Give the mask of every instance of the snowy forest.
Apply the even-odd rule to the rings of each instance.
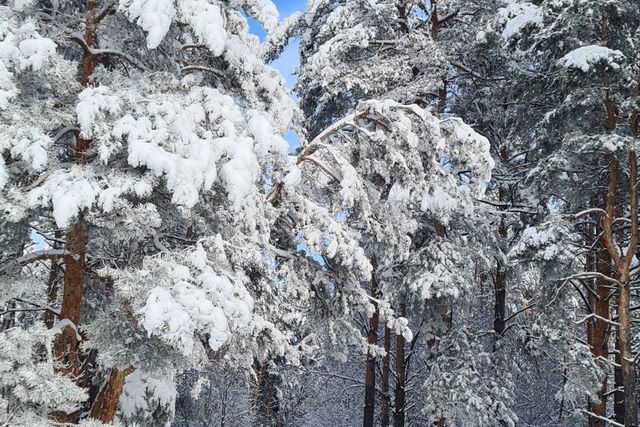
[[[637,151],[640,147],[640,0],[0,0],[0,426],[350,427],[638,426],[640,337],[640,248]],[[280,66],[285,57],[294,59],[288,72]]]

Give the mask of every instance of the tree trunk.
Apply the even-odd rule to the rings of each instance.
[[[402,334],[398,334],[396,340],[396,358],[395,362],[396,380],[395,392],[394,413],[394,427],[404,427],[405,422],[406,386],[405,346],[405,339]],[[406,317],[406,306],[401,303],[401,316]]]
[[[495,300],[494,311],[494,352],[497,348],[498,344],[504,333],[506,328],[506,292],[507,270],[506,265],[504,265],[502,259],[498,259],[496,263],[496,273],[494,283]],[[501,239],[506,241],[508,234],[507,226],[505,217],[506,213],[502,213],[498,229],[498,233]],[[506,202],[508,198],[508,194],[506,188],[500,187],[498,194],[498,198],[499,202]],[[500,160],[505,166],[508,161],[508,151],[503,147],[500,151]]]
[[[636,370],[631,349],[630,311],[630,291],[629,276],[627,271],[622,273],[620,279],[618,305],[619,338],[620,363],[623,375],[623,383],[625,394],[625,421],[624,425],[627,427],[638,427],[636,380]]]
[[[615,239],[613,229],[615,213],[619,166],[617,158],[611,158],[609,183],[607,191],[605,215],[602,224],[603,230],[602,239],[615,266],[618,274],[618,304],[617,308],[618,320],[617,328],[621,370],[622,370],[622,382],[624,389],[624,404],[625,408],[624,423],[626,427],[638,427],[636,379],[636,370],[631,349],[630,308],[630,266],[638,245],[637,157],[635,151],[629,151],[629,188],[631,236],[625,253],[619,253]]]
[[[87,245],[87,235],[80,221],[70,226],[66,234],[66,248],[71,254],[64,257],[64,265],[63,296],[59,319],[64,322],[62,331],[56,336],[53,348],[54,357],[57,363],[56,370],[71,378],[80,385],[87,380],[85,371],[80,376],[79,332],[86,268],[85,261]],[[98,6],[96,0],[87,0],[87,6],[85,23],[84,40],[88,48],[96,48],[98,45],[96,29],[100,21],[106,14],[98,18],[95,14]],[[83,87],[87,86],[90,78],[96,66],[96,58],[88,49],[83,48],[80,76],[80,82]],[[74,161],[78,164],[87,163],[87,156],[91,141],[77,135],[74,150]],[[80,417],[78,413],[68,415],[60,412],[51,414],[58,422],[75,422]],[[116,409],[121,389],[116,387],[108,392],[111,400],[115,399]],[[57,292],[54,287],[49,286],[50,298],[55,297]],[[94,416],[92,408],[92,417],[102,419],[101,413]],[[112,396],[117,391],[118,396]]]
[[[79,373],[78,342],[78,328],[80,321],[85,269],[86,235],[82,226],[78,223],[72,226],[67,234],[66,246],[71,255],[64,256],[65,268],[63,298],[60,314],[60,320],[70,322],[63,326],[61,333],[57,335],[54,348],[58,371],[75,379]]]
[[[11,311],[2,316],[2,331],[5,331],[13,327],[15,323],[15,318],[16,314],[15,311]],[[7,302],[6,307],[8,310],[12,310],[16,308],[16,303],[12,300]]]
[[[384,427],[388,427],[390,420],[390,398],[389,391],[390,369],[391,332],[391,330],[387,327],[385,327],[384,334],[384,346],[385,354],[383,361],[381,384],[382,393],[381,414],[381,425]]]
[[[593,355],[605,373],[607,368],[606,361],[609,352],[608,343],[608,334],[609,326],[607,320],[610,320],[610,309],[608,300],[609,294],[608,283],[600,277],[593,281],[595,288],[596,295],[588,291],[589,298],[589,302],[596,316],[588,325],[587,339]],[[605,376],[601,386],[597,393],[598,397],[598,401],[594,402],[590,402],[589,411],[599,417],[589,417],[589,427],[605,427],[606,409],[606,398],[608,378]],[[594,258],[593,270],[607,276],[611,274],[610,264],[611,260],[607,252],[600,250]]]
[[[97,32],[97,25],[99,24],[99,20],[94,15],[97,8],[97,2],[94,0],[87,0],[87,18],[85,22],[85,27],[84,38],[86,45],[90,48],[94,48],[98,47]],[[84,87],[87,86],[90,78],[97,64],[95,56],[83,48],[82,64],[81,62],[80,84]]]
[[[108,379],[101,389],[96,398],[90,412],[90,417],[99,420],[104,423],[111,423],[115,417],[120,397],[125,381],[127,375],[133,371],[131,367],[123,370],[112,368]]]
[[[370,347],[366,356],[365,381],[365,394],[363,424],[364,427],[373,427],[375,418],[376,380],[376,363],[377,359]],[[379,311],[377,302],[373,301],[374,308],[374,312],[372,316],[369,320],[368,343],[369,347],[377,345],[377,332],[379,321]],[[376,275],[377,264],[374,259],[372,262],[373,269],[371,281],[371,296],[377,300],[379,291]]]
[[[615,347],[616,351],[615,358],[614,383],[615,392],[614,393],[614,417],[615,421],[624,426],[625,418],[625,397],[623,379],[623,374],[620,362],[619,339],[619,335],[616,330],[616,342]]]
[[[497,261],[497,267],[495,281],[495,297],[494,320],[494,350],[497,348],[499,340],[503,335],[505,330],[506,308],[506,268],[502,265],[501,261]]]

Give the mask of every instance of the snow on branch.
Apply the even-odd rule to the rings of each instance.
[[[142,71],[147,71],[149,67],[147,67],[139,61],[130,55],[123,52],[111,49],[99,49],[93,48],[88,45],[84,39],[78,36],[71,36],[69,39],[79,44],[85,53],[92,56],[96,57],[107,56],[114,56],[124,60],[128,62],[135,67]]]
[[[194,65],[190,65],[192,66],[187,66],[183,67],[180,69],[180,73],[187,73],[193,71],[201,71],[210,73],[221,79],[225,77],[222,71],[208,67],[204,66]]]

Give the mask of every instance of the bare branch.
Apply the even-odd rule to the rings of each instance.
[[[99,24],[105,17],[114,12],[115,12],[115,8],[117,5],[117,0],[113,0],[105,6],[102,10],[97,13],[93,19],[93,23],[95,24]]]

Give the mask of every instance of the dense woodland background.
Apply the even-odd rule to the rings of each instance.
[[[271,0],[0,0],[0,425],[245,426],[638,426],[639,291],[637,154],[640,101],[640,1],[631,0],[309,0],[306,10],[281,20]],[[292,40],[299,44],[300,63],[293,95],[271,64]],[[256,21],[267,34],[262,42],[249,30]]]

